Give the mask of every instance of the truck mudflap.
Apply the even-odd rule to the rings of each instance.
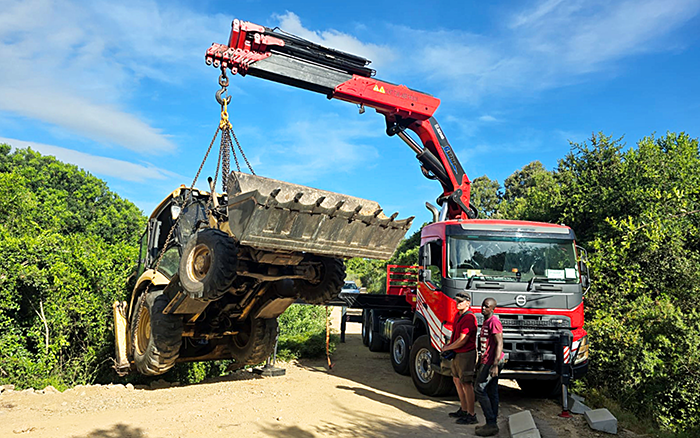
[[[376,202],[281,181],[233,171],[229,179],[228,222],[231,232],[241,244],[273,251],[302,251],[311,254],[342,258],[359,257],[385,260],[390,258],[412,223],[413,217],[396,221],[397,213],[388,218]]]

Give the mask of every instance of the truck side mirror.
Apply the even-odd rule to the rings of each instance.
[[[579,246],[575,246],[581,256],[578,262],[579,267],[579,271],[581,275],[582,286],[584,289],[584,295],[588,292],[591,286],[590,275],[588,264],[587,265],[588,260],[587,253],[585,249]]]
[[[430,265],[431,254],[430,249],[430,244],[425,244],[419,248],[419,264],[422,266],[426,267]]]
[[[419,280],[423,282],[431,282],[432,278],[432,273],[430,269],[425,268],[425,269],[420,270],[419,275]]]

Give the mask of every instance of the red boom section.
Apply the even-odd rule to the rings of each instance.
[[[337,99],[370,107],[387,116],[398,116],[402,118],[421,120],[425,120],[431,117],[437,109],[440,103],[439,99],[421,92],[414,91],[403,85],[395,85],[375,79],[354,75],[352,79],[337,86],[332,97]]]

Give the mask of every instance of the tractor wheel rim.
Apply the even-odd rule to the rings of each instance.
[[[205,245],[201,244],[196,246],[189,257],[188,270],[190,277],[197,281],[202,281],[208,273],[211,267],[212,259],[210,249]]]
[[[417,377],[422,383],[427,384],[432,380],[434,372],[431,367],[432,353],[426,348],[422,348],[417,353],[414,365]]]
[[[150,341],[151,333],[150,312],[146,306],[142,306],[139,313],[138,322],[137,333],[136,348],[138,355],[143,355],[147,349],[148,345]]]

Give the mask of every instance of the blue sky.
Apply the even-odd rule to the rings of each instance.
[[[34,149],[78,166],[107,181],[111,189],[149,213],[177,184],[190,184],[217,127],[220,109],[214,98],[219,71],[204,64],[204,53],[212,42],[226,43],[233,18],[280,28],[313,41],[371,59],[380,79],[427,92],[442,100],[436,116],[471,179],[484,175],[502,182],[510,173],[537,159],[550,169],[570,150],[568,141],[581,142],[597,131],[624,137],[630,146],[647,134],[684,131],[698,138],[700,117],[700,0],[598,1],[559,0],[486,2],[482,1],[386,2],[168,1],[99,1],[0,0],[0,142]],[[228,89],[234,99],[229,112],[236,133],[257,174],[378,201],[388,214],[399,210],[400,217],[417,216],[417,225],[430,219],[423,202],[432,201],[442,192],[438,183],[423,178],[413,154],[400,139],[386,137],[383,118],[371,110],[360,116],[355,106],[257,78],[234,76]],[[213,175],[215,162],[211,158],[202,175]]]

